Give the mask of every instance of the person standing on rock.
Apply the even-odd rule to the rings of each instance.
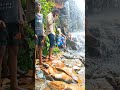
[[[46,33],[48,36],[50,42],[49,53],[49,60],[52,60],[53,58],[52,54],[53,48],[55,44],[55,34],[54,30],[55,26],[55,22],[58,18],[58,16],[60,12],[58,9],[55,9],[47,15],[46,20],[47,20]]]
[[[11,80],[10,85],[10,90],[24,90],[26,89],[20,88],[18,87],[17,74],[17,56],[19,48],[21,37],[21,31],[23,24],[22,14],[21,9],[21,0],[0,0],[0,70],[1,68],[3,57],[5,53],[6,47],[8,47],[8,57],[9,61],[10,77]],[[1,74],[1,69],[0,72]]]
[[[36,1],[38,2],[35,2],[35,7],[36,11],[35,16],[35,38],[36,48],[35,46],[36,52],[38,48],[39,56],[39,62],[41,66],[43,62],[42,61],[42,48],[44,44],[45,37],[44,30],[43,20],[43,16],[40,12],[41,10],[41,6],[40,2]]]

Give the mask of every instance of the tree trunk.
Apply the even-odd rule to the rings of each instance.
[[[34,19],[35,13],[35,7],[34,0],[27,0],[26,3],[27,1],[26,12],[26,17],[28,22]]]

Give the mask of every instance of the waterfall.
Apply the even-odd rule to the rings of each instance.
[[[85,11],[85,1],[83,0],[70,0],[68,1],[69,3],[70,12],[69,10],[70,14],[69,21],[70,27],[69,28],[70,30],[68,31],[73,32],[77,32],[78,31],[79,32],[84,31],[84,25]]]
[[[85,0],[67,0],[69,1],[65,1],[64,4],[64,8],[62,9],[61,20],[62,18],[61,23],[62,27],[64,27],[68,30],[65,31],[64,29],[64,32],[67,36],[68,34],[69,33],[70,33],[75,44],[73,45],[76,47],[76,51],[73,51],[78,53],[79,51],[79,55],[81,53],[83,57],[85,54]],[[72,44],[67,44],[70,45]]]

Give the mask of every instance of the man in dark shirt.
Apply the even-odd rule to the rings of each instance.
[[[22,16],[20,8],[21,8],[21,1],[19,0],[0,0],[0,70],[1,68],[3,57],[5,53],[6,45],[8,48],[8,55],[9,61],[10,77],[11,81],[10,86],[11,84],[11,89],[9,90],[24,90],[18,87],[17,78],[17,56],[20,42],[21,36],[20,30],[23,23]],[[1,69],[0,72],[1,74]]]

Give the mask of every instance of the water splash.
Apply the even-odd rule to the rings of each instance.
[[[73,40],[76,44],[77,50],[77,54],[79,51],[79,55],[80,53],[83,57],[84,56],[85,50],[85,0],[71,0],[67,1],[69,2],[69,11],[70,9],[69,14],[70,12],[69,19],[69,32],[71,33]]]

